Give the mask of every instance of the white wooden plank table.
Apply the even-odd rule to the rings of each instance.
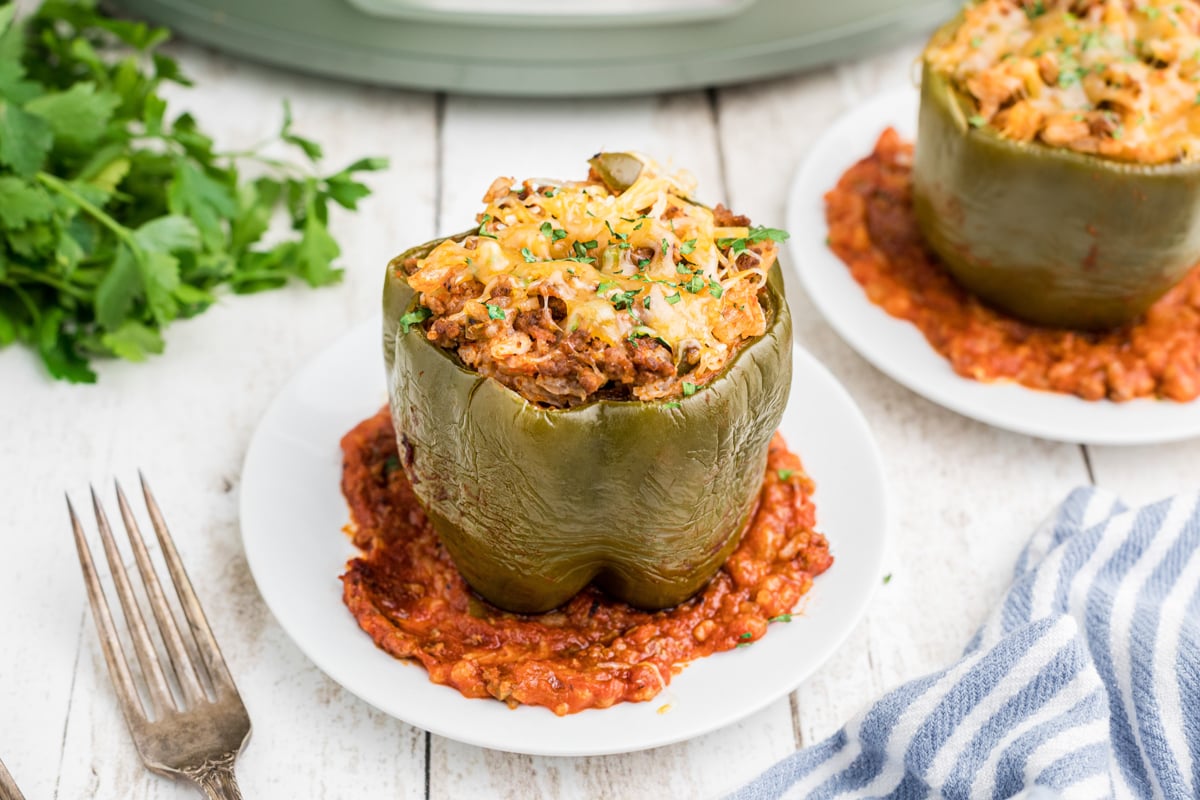
[[[1079,448],[997,431],[937,407],[888,380],[841,343],[793,280],[788,292],[800,342],[831,368],[863,407],[885,455],[892,491],[891,581],[878,592],[864,621],[830,662],[790,697],[727,729],[682,744],[624,756],[556,760],[486,751],[430,735],[387,717],[340,689],[302,656],[269,615],[251,580],[239,540],[237,509],[240,466],[255,423],[288,376],[319,350],[377,309],[383,264],[400,248],[464,226],[494,176],[573,176],[585,169],[584,159],[598,149],[637,149],[696,172],[704,199],[719,200],[765,224],[782,225],[787,184],[809,145],[835,116],[877,91],[908,82],[919,41],[874,58],[761,84],[659,97],[555,102],[463,98],[366,88],[283,73],[185,45],[175,48],[200,88],[179,95],[229,148],[246,145],[276,130],[282,96],[291,98],[299,130],[324,142],[331,165],[371,153],[390,156],[392,169],[369,179],[376,192],[357,215],[334,214],[335,232],[344,245],[345,283],[319,292],[297,287],[250,297],[226,297],[208,313],[170,329],[166,356],[141,365],[104,363],[96,387],[52,383],[24,349],[0,351],[0,743],[0,754],[30,798],[186,798],[193,790],[146,773],[134,752],[111,691],[86,605],[62,501],[64,488],[81,498],[90,480],[105,488],[113,474],[131,482],[137,465],[149,473],[255,722],[255,733],[238,769],[247,798],[714,797],[732,789],[799,746],[822,739],[879,692],[952,660],[1006,586],[1015,557],[1033,525],[1072,487],[1094,480],[1139,502],[1200,483],[1200,442],[1150,448]]]

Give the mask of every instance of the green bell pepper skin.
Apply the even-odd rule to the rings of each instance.
[[[392,414],[398,435],[402,463],[419,499],[464,578],[480,595],[497,606],[516,612],[542,612],[561,605],[594,579],[611,595],[643,609],[676,606],[703,587],[735,548],[755,506],[763,478],[768,444],[782,416],[791,380],[791,324],[778,263],[771,270],[766,295],[770,323],[764,335],[745,344],[722,372],[694,394],[671,402],[597,401],[568,409],[542,409],[496,381],[466,369],[451,352],[430,343],[417,327],[404,335],[399,318],[416,308],[416,298],[397,265],[409,256],[427,253],[435,242],[400,255],[389,267],[384,294],[384,342]]]
[[[1099,330],[1132,320],[1183,278],[1200,258],[1200,164],[1136,165],[1038,144],[1003,139],[993,128],[971,126],[972,104],[926,62],[923,71],[918,133],[913,174],[913,194],[916,217],[925,241],[962,285],[987,302],[1015,316],[1043,325]],[[952,32],[957,20],[934,35],[930,48]]]

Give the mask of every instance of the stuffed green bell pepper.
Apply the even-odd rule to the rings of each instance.
[[[1200,3],[1151,0],[1137,7],[1086,0],[981,0],[936,33],[924,52],[919,124],[913,175],[914,206],[924,239],[960,283],[986,301],[1014,315],[1039,324],[1084,329],[1106,328],[1131,320],[1182,279],[1200,258],[1200,105],[1196,104],[1200,62],[1190,56],[1200,51]]]
[[[781,418],[791,379],[791,325],[775,253],[783,232],[755,227],[721,207],[711,210],[688,199],[694,187],[686,174],[670,175],[640,155],[609,153],[595,157],[587,180],[562,183],[495,181],[485,197],[477,228],[409,250],[389,264],[384,291],[384,345],[390,400],[404,470],[463,578],[487,601],[513,612],[541,612],[561,605],[591,581],[617,598],[649,610],[679,604],[704,586],[735,547],[758,499],[770,440]]]

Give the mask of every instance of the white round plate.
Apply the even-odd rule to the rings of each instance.
[[[827,227],[823,196],[850,166],[870,154],[880,133],[889,125],[910,141],[915,138],[918,96],[914,89],[904,89],[874,97],[838,120],[816,142],[796,175],[790,193],[787,216],[792,261],[811,299],[839,335],[877,368],[911,390],[958,413],[1001,428],[1048,439],[1079,443],[1116,445],[1151,444],[1200,436],[1200,402],[1183,403],[1145,399],[1122,403],[1086,401],[1073,396],[1030,389],[1011,382],[985,383],[959,377],[912,323],[894,318],[870,301],[843,262],[826,245]]]
[[[355,695],[396,718],[443,736],[483,747],[528,754],[574,756],[626,752],[664,745],[709,732],[751,714],[790,692],[832,654],[858,621],[879,582],[888,520],[882,462],[867,424],[848,394],[814,358],[797,348],[790,402],[780,429],[815,480],[818,528],[828,536],[835,563],[815,584],[791,623],[775,623],[755,645],[701,659],[688,666],[656,699],[559,717],[542,707],[509,708],[497,700],[464,698],[454,689],[431,683],[422,667],[397,660],[377,648],[343,605],[339,576],[356,551],[342,531],[349,514],[340,491],[340,436],[387,403],[378,320],[357,328],[314,359],[289,382],[261,420],[246,457],[241,486],[242,539],[252,574],[269,608],[296,644],[319,668]]]

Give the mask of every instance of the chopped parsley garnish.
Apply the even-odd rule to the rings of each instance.
[[[883,577],[883,584],[887,584],[890,583],[893,574],[889,573]]]
[[[549,241],[557,241],[560,239],[566,239],[566,231],[561,228],[557,228],[551,223],[545,222],[541,224],[541,235],[546,237]]]
[[[735,255],[742,253],[752,244],[768,240],[776,242],[783,242],[789,238],[789,234],[784,230],[758,226],[751,228],[747,236],[743,238],[724,238],[717,241],[718,247],[727,248]]]
[[[676,270],[678,274],[688,275],[692,275],[692,270],[686,265],[681,263],[676,265]]]
[[[528,247],[522,248],[520,252],[524,259],[526,263],[536,263],[538,260],[532,253]]]
[[[647,295],[643,300],[643,307],[647,309],[650,307],[651,301],[651,296]]]
[[[709,293],[715,298],[721,298],[723,294],[723,288],[715,281],[709,281]]]
[[[682,386],[683,394],[685,397],[690,396],[695,394],[697,390],[697,385],[691,382],[683,381]]]
[[[505,319],[505,314],[503,309],[497,305],[488,303],[486,306],[489,318],[496,320],[501,320]]]
[[[778,478],[782,481],[788,481],[794,473],[794,470],[786,469],[778,469],[777,474]]]
[[[680,403],[677,401],[671,401],[664,404],[664,408],[669,408],[676,409],[680,408]]]
[[[556,188],[549,188],[544,190],[544,196],[548,198],[554,197],[556,193]]]
[[[639,288],[616,293],[609,298],[613,305],[618,310],[623,310],[631,307],[634,299],[642,290]]]
[[[665,297],[667,303],[673,305],[681,301],[681,296],[679,292],[674,293]]]
[[[1035,0],[1037,1],[1029,5],[1026,5],[1024,9],[1027,16],[1030,20],[1034,19],[1046,13],[1045,6],[1043,0]]]
[[[617,287],[619,284],[614,281],[606,281],[601,282],[597,287],[596,292],[598,293],[602,293],[610,289]]]
[[[400,319],[403,334],[409,333],[411,329],[430,317],[432,312],[427,307],[419,307],[405,314]]]
[[[596,259],[591,257],[569,257],[563,260],[579,263],[591,264],[595,263]]]
[[[684,242],[681,246],[680,251],[681,255],[689,255],[695,250],[698,240],[693,238]]]
[[[668,258],[671,251],[671,247],[666,238],[661,239],[661,250],[664,260]]]
[[[749,632],[743,632],[738,638],[744,640],[752,638],[752,634]]]
[[[694,274],[690,280],[683,284],[683,288],[692,293],[698,293],[704,289],[706,285],[705,279],[699,274]]]
[[[768,622],[788,622],[792,621],[792,615],[785,613],[768,619]]]
[[[637,265],[639,269],[643,269],[651,264],[651,259],[647,258],[638,261]],[[1200,97],[1200,95],[1197,96]]]
[[[478,236],[495,239],[499,239],[496,235],[488,231],[486,225],[494,219],[489,215],[485,214],[482,219],[482,221],[477,232]]]
[[[976,128],[986,126],[987,121],[982,115],[974,115],[968,118],[969,125]]]
[[[626,337],[631,341],[635,341],[640,338],[652,338],[657,341],[665,347],[670,349],[670,345],[661,337],[654,334],[654,330],[644,325],[639,325]]]

